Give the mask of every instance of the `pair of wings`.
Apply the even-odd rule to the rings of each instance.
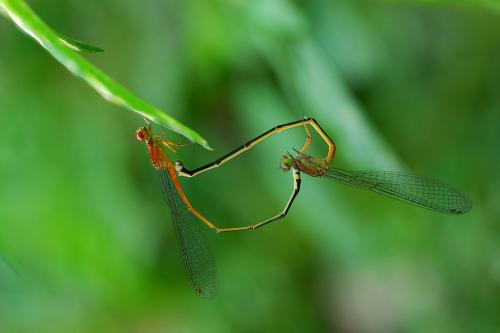
[[[181,254],[183,263],[196,293],[200,296],[210,298],[214,296],[216,292],[216,269],[212,251],[201,229],[204,225],[189,211],[177,190],[167,171],[163,170],[159,170],[162,187],[166,200],[171,212],[174,230]]]
[[[465,213],[471,209],[472,205],[471,201],[464,195],[450,186],[435,180],[430,179],[405,172],[397,171],[348,171],[331,167],[327,172],[324,177],[333,179],[347,185],[372,191],[379,194],[404,202],[441,213],[452,214],[456,215]]]

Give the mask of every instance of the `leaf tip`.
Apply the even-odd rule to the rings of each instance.
[[[200,145],[206,149],[210,151],[213,151],[213,149],[208,143],[206,140],[201,140],[203,141],[199,142]]]

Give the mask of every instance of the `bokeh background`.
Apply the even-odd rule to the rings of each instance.
[[[213,301],[196,297],[186,277],[170,223],[170,215],[144,147],[134,139],[134,130],[144,122],[135,114],[108,103],[4,18],[0,18],[0,277],[0,332],[494,332],[500,328],[500,179],[497,174],[500,166],[500,10],[488,1],[292,1],[278,0],[58,1],[30,1],[35,11],[58,32],[104,47],[106,53],[86,55],[94,63],[149,102],[161,108],[201,133],[215,149],[211,152],[192,144],[171,158],[182,159],[189,168],[209,162],[272,126],[306,116],[315,117],[338,145],[336,166],[351,169],[404,169],[452,184],[473,198],[474,210],[463,216],[440,215],[326,180],[304,177],[302,191],[287,218],[253,233],[215,235],[207,232],[218,266],[219,294]],[[291,175],[278,170],[280,154],[302,145],[305,133],[299,129],[279,135],[222,168],[182,182],[194,205],[209,218],[224,226],[249,225],[280,211],[292,187]],[[313,152],[323,156],[326,147],[315,137]],[[171,140],[185,142],[181,136],[171,133]]]

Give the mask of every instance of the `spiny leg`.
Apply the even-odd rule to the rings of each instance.
[[[193,142],[189,142],[181,143],[168,140],[161,140],[161,143],[171,150],[175,153],[179,148],[193,144]],[[161,126],[162,135],[158,136],[162,138],[168,137],[167,136],[164,126]]]
[[[156,135],[155,138],[157,141],[158,142],[159,142],[164,146],[173,152],[176,153],[180,146],[180,144],[169,140],[164,140],[165,137],[167,137],[167,135],[163,126],[159,126],[161,127],[162,134],[160,135]]]
[[[151,124],[148,119],[149,118],[147,118],[144,116],[142,116],[143,120],[146,122],[148,129],[152,130],[151,129]]]
[[[300,149],[300,153],[304,153],[309,147],[312,142],[312,137],[310,132],[307,126],[308,125],[304,125],[304,128],[306,132],[307,137],[305,142],[301,150]]]
[[[185,143],[181,143],[175,142],[168,140],[164,140],[164,135],[156,135],[155,138],[159,142],[163,145],[170,150],[175,153],[181,148],[185,146],[193,144],[192,142]]]
[[[160,140],[161,143],[170,150],[175,153],[177,152],[177,151],[181,146],[181,144],[172,141],[166,140]]]

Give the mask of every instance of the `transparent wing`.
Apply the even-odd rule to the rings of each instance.
[[[174,185],[167,171],[163,170],[159,170],[163,191],[171,212],[174,229],[180,250],[182,259],[187,272],[196,293],[201,296],[209,298],[214,297],[216,290],[216,273],[215,264],[211,249],[201,229],[202,225],[200,221],[189,211]]]
[[[472,205],[471,201],[464,195],[453,188],[440,182],[404,172],[378,171],[348,171],[334,168],[330,168],[325,177],[337,180],[344,184],[368,190],[408,203],[442,213],[453,214],[461,214],[465,213],[471,209]]]

